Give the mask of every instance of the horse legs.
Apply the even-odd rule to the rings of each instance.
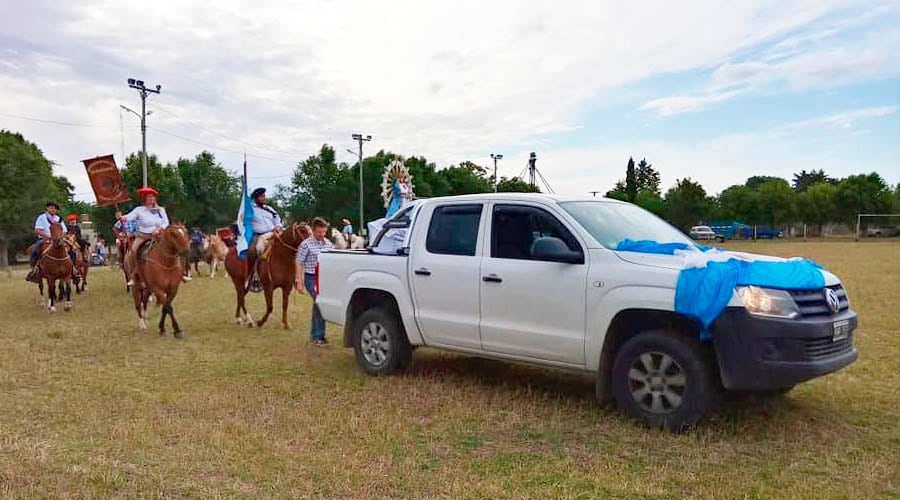
[[[291,286],[281,286],[282,296],[282,301],[283,317],[282,321],[284,329],[290,330],[291,326],[288,319],[288,311],[289,301],[291,290]]]
[[[56,312],[55,304],[57,296],[56,287],[56,282],[55,278],[48,278],[48,296],[49,296],[47,305],[48,309],[51,313]]]
[[[184,336],[183,331],[180,327],[174,313],[174,308],[170,303],[163,306],[164,310],[168,309],[168,314],[171,318],[172,324],[174,331],[174,337],[177,339],[182,339]]]
[[[210,277],[211,278],[215,278],[216,270],[218,263],[218,259],[214,257],[209,264],[211,272]]]
[[[274,288],[270,286],[265,286],[264,290],[266,302],[266,312],[262,318],[257,322],[257,327],[262,327],[266,322],[269,316],[273,310],[273,302]]]
[[[64,280],[60,282],[60,294],[61,298],[65,296],[65,300],[64,311],[70,311],[72,307],[71,294],[71,280]]]
[[[140,287],[136,286],[131,288],[131,289],[135,310],[139,317],[139,327],[142,331],[147,329],[146,316],[147,318],[146,307],[147,298],[145,291]]]

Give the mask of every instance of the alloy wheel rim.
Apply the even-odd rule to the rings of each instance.
[[[643,353],[632,362],[628,372],[628,383],[631,396],[644,410],[656,414],[668,414],[678,409],[683,402],[687,381],[684,370],[676,360],[669,355],[661,352],[654,351]]]
[[[367,363],[375,367],[379,367],[383,365],[387,362],[390,350],[390,342],[387,329],[378,323],[369,323],[362,329],[360,346],[363,355]]]

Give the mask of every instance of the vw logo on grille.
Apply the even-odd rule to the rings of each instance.
[[[840,302],[839,298],[837,294],[834,290],[830,288],[826,288],[824,291],[824,295],[825,301],[832,314],[838,314],[840,307]]]

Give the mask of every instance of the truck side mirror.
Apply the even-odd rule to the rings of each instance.
[[[584,257],[581,252],[572,252],[568,247],[561,239],[553,237],[543,237],[536,239],[532,245],[531,252],[532,259],[537,260],[563,263],[574,264],[584,264]]]

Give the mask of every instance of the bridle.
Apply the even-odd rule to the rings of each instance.
[[[290,225],[291,236],[293,240],[297,239],[299,229],[303,224],[296,222]],[[280,234],[276,234],[275,236],[278,241],[284,246],[290,250],[294,252],[298,252],[299,245],[295,246],[290,245],[284,241]]]

